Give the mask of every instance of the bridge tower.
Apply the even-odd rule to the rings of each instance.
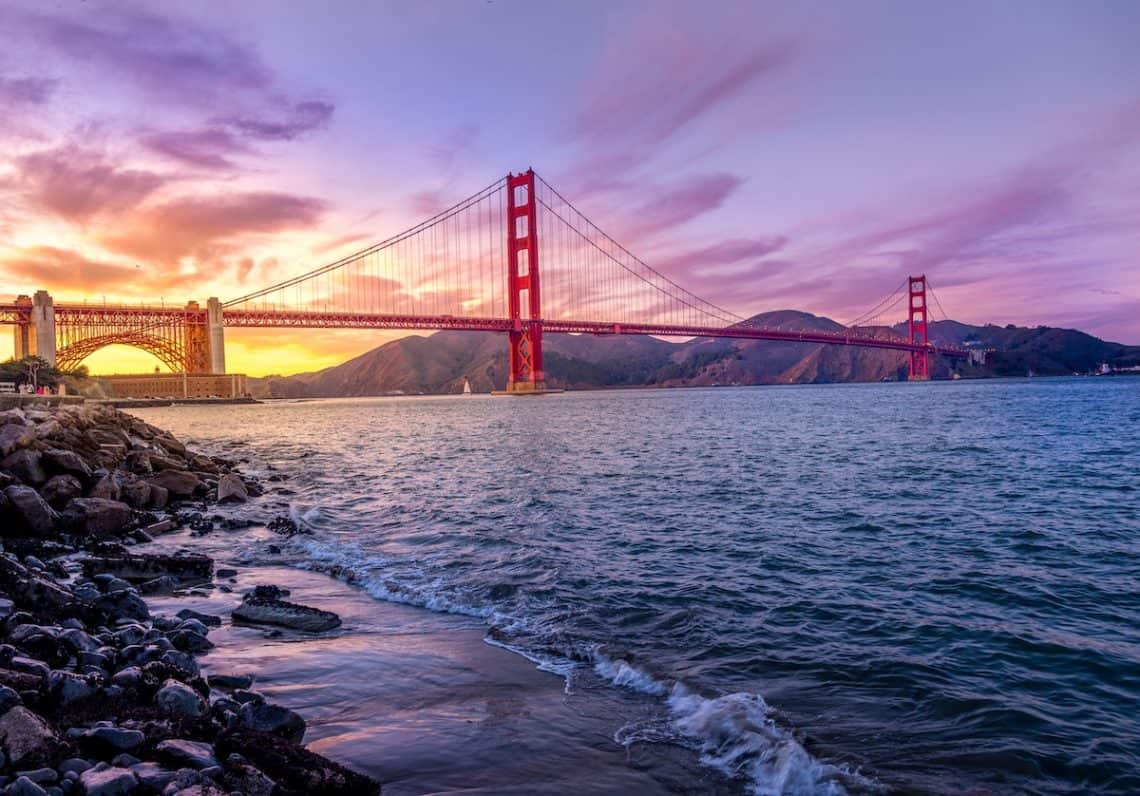
[[[542,361],[542,319],[540,295],[538,238],[535,186],[535,173],[530,169],[523,174],[507,176],[507,220],[508,296],[509,318],[512,324],[509,334],[509,371],[507,391],[514,393],[542,392],[545,388],[545,377]]]
[[[55,367],[57,363],[56,332],[56,321],[53,297],[45,290],[37,290],[32,297],[31,320],[31,341],[34,349],[30,352],[41,358],[51,367]]]
[[[926,293],[927,284],[925,275],[908,277],[909,308],[908,317],[908,339],[910,343],[923,346],[923,351],[911,351],[910,356],[908,381],[924,381],[930,379],[929,361]]]
[[[14,333],[14,359],[21,360],[34,353],[34,339],[31,321],[33,304],[31,298],[26,295],[19,295],[15,301],[16,315],[16,321],[13,327]]]
[[[211,360],[210,341],[206,313],[202,312],[197,301],[188,301],[184,311],[181,330],[171,329],[177,339],[180,331],[183,366],[183,372],[191,374],[204,374],[211,373]]]
[[[210,297],[207,302],[208,347],[210,358],[210,374],[225,374],[225,368],[223,313],[220,300],[216,297]]]

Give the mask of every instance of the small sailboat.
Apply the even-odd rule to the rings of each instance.
[[[463,391],[462,390],[463,395],[471,395],[472,393],[471,386],[469,380],[465,378],[464,382]]]

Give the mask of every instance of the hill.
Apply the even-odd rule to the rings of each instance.
[[[677,342],[639,336],[551,335],[544,337],[545,368],[550,386],[577,389],[631,386],[694,386],[906,380],[908,356],[902,352],[800,343],[747,340],[699,339]],[[506,346],[501,334],[443,331],[426,336],[415,335],[393,341],[334,367],[312,373],[249,379],[256,397],[347,397],[397,393],[416,394],[459,393],[466,378],[476,393],[503,388],[507,375]],[[1140,365],[1140,347],[1103,341],[1079,331],[1046,327],[976,326],[942,320],[930,325],[931,340],[993,350],[985,366],[935,359],[934,378],[1024,375],[1058,375],[1092,371],[1102,363],[1121,366]],[[756,315],[748,323],[781,329],[841,331],[843,326],[829,319],[790,309]],[[905,327],[861,329],[876,334],[905,333]]]

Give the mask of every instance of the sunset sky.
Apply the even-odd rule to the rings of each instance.
[[[410,226],[427,214],[509,172],[533,167],[612,234],[690,289],[743,315],[794,307],[846,321],[887,293],[910,272],[927,272],[949,314],[960,321],[1060,325],[1140,345],[1140,2],[874,2],[818,3],[451,0],[447,2],[28,2],[0,0],[0,297],[46,288],[59,300],[173,302],[233,297],[308,270]],[[375,333],[229,330],[226,354],[230,370],[257,374],[308,370],[334,364],[391,338]],[[95,372],[151,370],[158,362],[144,353],[111,347],[87,360]],[[11,334],[0,330],[0,357],[11,355]]]

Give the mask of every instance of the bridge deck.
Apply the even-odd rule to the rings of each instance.
[[[593,321],[543,320],[543,330],[548,333],[575,333],[600,335],[627,334],[693,338],[706,337],[828,344],[913,352],[922,350],[948,357],[966,358],[968,351],[952,346],[916,345],[901,337],[875,336],[854,330],[836,332],[791,330],[740,326],[715,327],[641,323],[618,324]],[[451,330],[509,332],[514,326],[510,319],[445,315],[435,316],[257,309],[224,309],[222,318],[224,326],[234,328],[325,328],[415,330]],[[64,323],[89,321],[112,322],[130,317],[136,324],[141,317],[158,322],[177,320],[185,323],[206,323],[206,311],[181,307],[160,307],[117,305],[80,305],[56,304],[54,308],[58,319]],[[28,323],[27,308],[14,304],[0,304],[0,324]]]

